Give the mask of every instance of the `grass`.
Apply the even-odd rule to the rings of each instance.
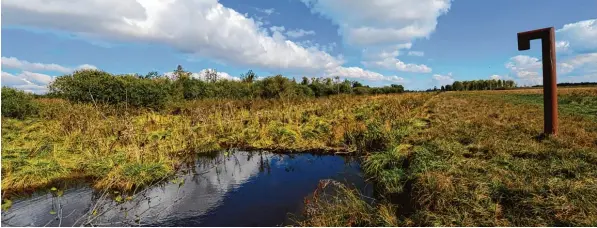
[[[404,217],[402,221],[409,221],[417,225],[430,226],[597,226],[597,133],[597,122],[585,111],[597,108],[594,102],[597,89],[561,89],[560,134],[554,137],[541,138],[542,124],[542,107],[536,102],[537,91],[448,92],[433,98],[427,106],[430,122],[428,127],[412,133],[403,139],[403,146],[369,156],[365,162],[365,172],[375,177],[387,196],[405,190],[404,186],[410,186],[409,192],[415,212]]]
[[[323,192],[307,204],[307,218],[298,225],[316,226],[597,226],[597,121],[595,117],[597,88],[559,88],[560,115],[558,136],[542,137],[543,114],[540,89],[430,93],[371,96],[346,96],[301,100],[257,100],[253,101],[207,100],[178,104],[161,113],[135,109],[124,112],[115,108],[70,103],[60,100],[40,100],[40,118],[22,120],[2,118],[2,185],[3,197],[28,190],[48,188],[62,180],[85,177],[97,188],[113,187],[123,190],[132,189],[173,174],[190,156],[224,148],[264,149],[298,152],[306,151],[359,153],[364,156],[363,170],[375,183],[379,196],[376,202],[368,203],[355,191],[339,185],[327,197]]]
[[[114,188],[122,191],[133,190],[174,174],[178,168],[198,154],[229,148],[277,150],[291,152],[313,152],[330,153],[340,151],[350,153],[382,150],[393,141],[392,126],[407,121],[410,113],[418,108],[433,95],[430,94],[410,94],[401,96],[382,95],[376,96],[337,96],[326,98],[299,100],[259,100],[249,101],[227,100],[202,100],[176,104],[160,113],[141,109],[127,109],[111,106],[96,106],[92,104],[76,104],[57,99],[39,99],[40,117],[22,120],[10,118],[2,118],[2,186],[3,198],[9,198],[13,195],[51,187],[69,180],[86,179],[97,189]]]

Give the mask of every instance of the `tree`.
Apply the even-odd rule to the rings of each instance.
[[[176,80],[182,78],[190,78],[191,74],[190,72],[186,72],[181,65],[178,65],[176,70],[174,71],[174,75],[173,79]]]
[[[216,70],[214,69],[207,69],[205,75],[206,81],[208,82],[215,83],[218,79],[218,74]]]
[[[158,78],[159,76],[158,72],[156,71],[150,71],[152,72],[148,72],[145,76],[145,78],[150,79]]]
[[[255,79],[256,78],[256,74],[251,70],[250,70],[245,74],[241,74],[241,81],[247,83],[253,83],[253,82]]]
[[[308,85],[309,83],[309,79],[306,77],[302,77],[301,85]]]
[[[359,87],[363,87],[363,86],[360,82],[356,81],[353,81],[352,83],[352,87],[355,88]]]
[[[462,82],[458,81],[455,81],[452,86],[452,89],[455,91],[460,91],[464,90],[464,86]]]

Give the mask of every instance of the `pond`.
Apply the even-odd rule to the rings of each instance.
[[[124,226],[133,225],[154,226],[269,226],[292,225],[302,213],[304,201],[317,187],[321,179],[333,179],[357,188],[364,196],[372,196],[373,187],[365,182],[358,162],[351,157],[328,155],[298,154],[277,154],[266,152],[227,151],[199,157],[187,172],[165,183],[145,189],[132,197],[120,196],[118,192],[98,192],[84,186],[69,189],[59,196],[55,193],[40,193],[30,198],[14,201],[12,207],[7,211],[2,213],[2,226],[70,226],[84,224],[98,226]]]

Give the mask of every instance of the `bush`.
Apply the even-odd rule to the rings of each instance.
[[[59,77],[50,85],[50,92],[71,101],[88,103],[93,102],[111,104],[126,104],[135,107],[145,107],[155,109],[159,109],[163,107],[170,98],[172,87],[170,80],[166,78],[146,78],[130,75],[115,76],[109,73],[97,70],[84,70],[82,71],[77,71],[72,74]]]
[[[400,85],[394,85],[378,88],[362,87],[359,83],[346,80],[341,82],[337,76],[335,81],[330,78],[315,78],[309,79],[305,78],[299,83],[281,75],[266,77],[260,80],[256,80],[256,75],[251,71],[242,75],[243,80],[238,81],[218,79],[218,74],[214,71],[200,77],[200,79],[194,74],[184,71],[183,66],[179,66],[170,77],[160,76],[155,72],[151,72],[145,76],[138,75],[115,75],[99,70],[83,70],[56,78],[50,85],[50,93],[42,97],[55,97],[62,98],[74,102],[107,104],[132,107],[143,107],[157,110],[166,107],[166,103],[174,103],[187,100],[215,98],[234,99],[251,99],[255,98],[268,99],[294,99],[308,97],[320,97],[341,94],[375,94],[402,93],[405,89]]]
[[[6,87],[2,87],[1,94],[1,115],[4,117],[8,117],[22,119],[26,117],[34,116],[38,114],[38,105],[35,103],[33,95],[28,93],[11,88]]]

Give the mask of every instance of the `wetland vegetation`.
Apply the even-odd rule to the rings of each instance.
[[[133,192],[174,175],[197,155],[229,149],[264,150],[292,153],[350,154],[362,158],[362,170],[374,184],[377,193],[373,202],[364,201],[359,191],[339,184],[322,183],[317,190],[334,185],[332,197],[316,194],[305,206],[306,217],[298,224],[313,226],[597,226],[597,87],[559,89],[560,111],[560,133],[556,136],[542,136],[543,113],[540,89],[483,91],[407,92],[397,85],[380,88],[365,87],[356,82],[327,79],[304,79],[298,82],[279,76],[259,79],[249,71],[241,81],[218,80],[215,76],[196,81],[180,67],[173,77],[160,77],[153,73],[143,76],[116,76],[100,71],[80,71],[55,79],[48,95],[36,96],[6,88],[2,88],[2,188],[3,210],[10,209],[10,200],[35,191],[67,188],[71,183],[84,181],[96,189]]]

